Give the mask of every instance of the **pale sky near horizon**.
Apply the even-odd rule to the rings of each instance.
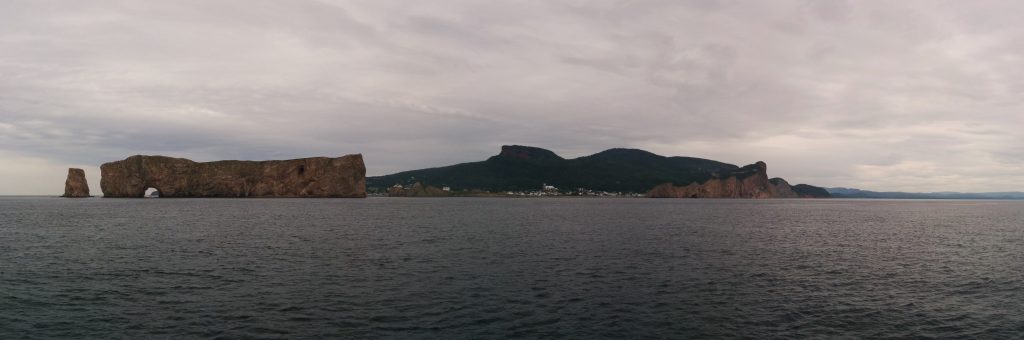
[[[5,0],[0,3],[0,194],[61,194],[68,166],[85,168],[94,195],[99,195],[99,164],[137,154],[158,154],[204,161],[224,159],[278,159],[363,153],[369,176],[481,160],[497,153],[503,143],[545,147],[569,159],[616,147],[638,148],[664,155],[703,157],[740,165],[766,161],[771,175],[797,183],[890,191],[1024,191],[1024,20],[1024,1],[689,1],[667,0],[524,1],[188,0],[177,1]]]

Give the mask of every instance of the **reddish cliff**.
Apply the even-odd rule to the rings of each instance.
[[[85,175],[84,170],[77,168],[69,168],[67,178],[65,184],[65,189],[64,194],[60,197],[75,198],[91,197],[90,194],[88,184]]]
[[[136,155],[121,161],[106,163],[101,166],[101,188],[105,197],[143,197],[147,188],[155,188],[162,197],[365,197],[365,166],[361,155],[356,154],[335,158],[322,157],[273,161],[221,161],[201,163],[181,158]]]
[[[656,186],[646,196],[656,198],[755,198],[759,199],[766,198],[794,198],[798,196],[784,180],[778,181],[769,180],[767,176],[766,163],[758,162],[725,174],[720,174],[702,183],[693,183],[683,186],[675,186],[671,183],[666,183]]]

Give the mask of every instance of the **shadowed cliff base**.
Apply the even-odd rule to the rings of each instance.
[[[181,158],[136,155],[123,160],[102,164],[101,169],[101,189],[105,197],[123,197],[140,198],[145,196],[147,188],[155,188],[161,197],[324,197],[359,198],[366,197],[365,165],[360,153],[336,158],[319,157],[288,160],[254,161],[240,161],[230,160],[200,163]]]

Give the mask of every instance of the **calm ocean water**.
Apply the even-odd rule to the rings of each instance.
[[[0,339],[65,338],[665,338],[1024,338],[1024,202],[982,201],[549,199],[124,199],[0,198]]]

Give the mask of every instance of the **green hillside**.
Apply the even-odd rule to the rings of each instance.
[[[659,184],[670,182],[679,185],[705,181],[717,173],[728,173],[740,168],[734,165],[705,159],[685,157],[667,157],[636,149],[610,149],[593,155],[572,159],[565,159],[548,150],[525,146],[503,146],[501,153],[484,161],[458,164],[450,166],[407,171],[389,175],[367,178],[367,185],[370,190],[382,190],[395,184],[410,184],[417,182],[436,187],[448,186],[455,190],[507,191],[536,190],[546,183],[564,190],[580,188],[614,192],[645,192]]]

